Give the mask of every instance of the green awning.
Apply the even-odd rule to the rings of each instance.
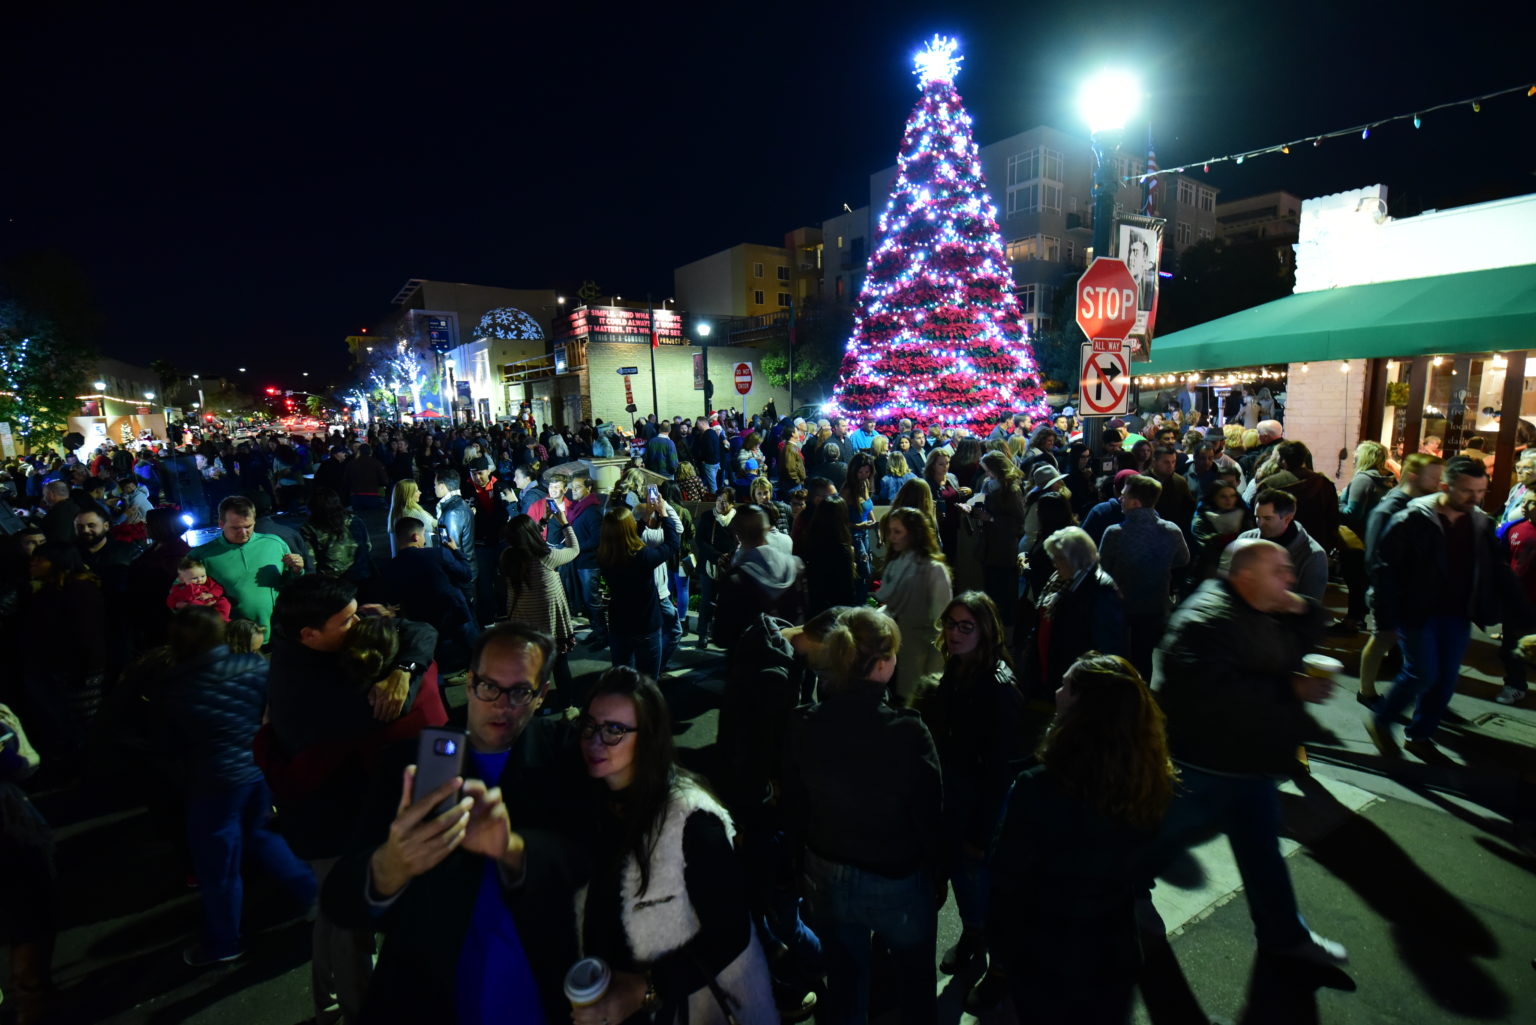
[[[1518,266],[1296,294],[1153,340],[1151,362],[1132,364],[1133,374],[1220,370],[1268,364],[1367,358],[1536,349],[1536,263]]]

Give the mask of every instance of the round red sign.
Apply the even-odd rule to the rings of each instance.
[[[736,365],[734,373],[735,388],[740,395],[744,396],[751,392],[753,385],[753,372],[750,364],[743,362]]]

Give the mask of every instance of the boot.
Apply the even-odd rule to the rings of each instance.
[[[975,966],[977,961],[985,962],[985,939],[979,931],[965,930],[958,941],[946,951],[941,959],[939,967],[941,972],[949,975],[964,974]]]

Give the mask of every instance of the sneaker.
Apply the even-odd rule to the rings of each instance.
[[[797,1023],[810,1018],[815,1011],[817,1004],[817,997],[814,991],[797,992],[798,987],[792,988],[776,982],[773,986],[776,1006],[782,1021],[786,1023]]]
[[[1309,938],[1289,947],[1269,949],[1267,952],[1274,955],[1303,961],[1325,967],[1337,967],[1347,964],[1349,960],[1347,950],[1340,944],[1309,930]]]
[[[1000,1004],[1009,991],[1009,982],[1007,976],[1000,972],[989,969],[983,977],[967,994],[964,1001],[964,1011],[979,1016],[991,1010]]]
[[[1523,702],[1527,692],[1526,687],[1518,687],[1511,685],[1505,685],[1494,699],[1499,704],[1510,706],[1519,705]]]
[[[190,945],[183,950],[182,955],[183,961],[189,966],[196,968],[201,968],[223,963],[229,963],[238,960],[244,956],[245,951],[241,950],[222,956],[213,954],[206,949],[200,941]]]
[[[1426,763],[1445,764],[1453,764],[1450,760],[1431,739],[1419,738],[1407,738],[1403,744],[1404,749]]]
[[[1367,718],[1364,723],[1366,732],[1382,757],[1389,759],[1397,759],[1401,757],[1401,752],[1392,734],[1392,726],[1380,724],[1373,716]]]

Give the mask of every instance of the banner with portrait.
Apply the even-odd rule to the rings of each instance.
[[[1124,260],[1136,282],[1138,293],[1138,306],[1136,320],[1128,338],[1133,362],[1145,362],[1151,360],[1151,343],[1154,332],[1158,305],[1161,255],[1166,221],[1160,218],[1126,214],[1116,220],[1111,254]]]

